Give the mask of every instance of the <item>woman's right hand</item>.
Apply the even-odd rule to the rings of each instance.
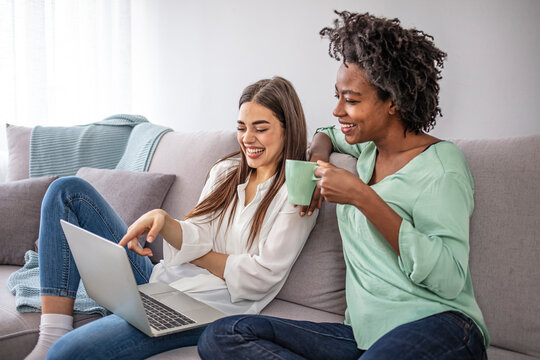
[[[156,209],[148,212],[143,215],[128,227],[128,231],[117,245],[123,246],[127,246],[129,249],[142,256],[153,256],[151,249],[141,247],[138,241],[139,237],[144,234],[147,234],[146,239],[149,243],[153,242],[165,225],[167,217],[170,217],[164,210]]]

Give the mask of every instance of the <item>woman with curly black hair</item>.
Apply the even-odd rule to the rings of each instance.
[[[334,113],[341,127],[319,128],[310,147],[311,159],[319,164],[314,174],[320,178],[310,206],[301,207],[301,215],[310,215],[323,199],[336,203],[346,265],[346,291],[347,307],[344,324],[306,322],[259,316],[239,316],[223,319],[211,325],[199,340],[199,350],[203,359],[247,358],[252,359],[485,359],[489,338],[482,314],[475,300],[468,265],[469,241],[469,220],[474,207],[473,194],[474,184],[464,156],[454,144],[428,135],[441,111],[438,104],[440,74],[446,54],[435,46],[432,37],[419,30],[402,28],[398,19],[377,18],[369,14],[356,14],[343,11],[332,27],[323,28],[319,34],[330,39],[329,55],[341,61],[335,88],[337,103]],[[332,150],[357,157],[358,176],[327,163]]]

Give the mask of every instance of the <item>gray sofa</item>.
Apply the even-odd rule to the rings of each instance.
[[[526,137],[492,140],[454,140],[465,153],[475,180],[475,210],[472,218],[470,244],[470,266],[477,300],[483,312],[491,337],[491,346],[488,350],[489,359],[513,360],[540,359],[540,196],[540,134]],[[262,312],[269,315],[326,322],[342,322],[346,305],[344,297],[344,266],[334,204],[324,203],[315,228],[278,297]],[[233,132],[197,132],[193,133],[171,132],[162,138],[151,162],[150,172],[176,175],[176,179],[163,202],[162,207],[176,217],[181,217],[195,204],[203,185],[208,170],[218,158],[235,150],[237,146]],[[15,300],[6,287],[7,278],[18,266],[1,265],[0,273],[0,359],[21,359],[33,348],[38,335],[39,313],[18,313],[15,309]],[[197,359],[196,347],[191,347],[156,355],[151,359]],[[332,154],[331,162],[354,172],[355,159],[343,154]],[[76,315],[75,325],[79,326],[96,318],[96,315]],[[162,253],[160,244],[151,244],[156,262]],[[4,247],[4,234],[0,234],[0,245]]]

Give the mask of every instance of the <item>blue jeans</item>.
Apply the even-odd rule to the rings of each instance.
[[[39,255],[41,295],[51,295],[75,298],[80,280],[80,276],[60,224],[60,219],[70,222],[112,241],[118,243],[127,231],[127,226],[105,199],[85,180],[75,177],[66,177],[54,181],[49,188],[43,200],[42,206],[39,242]],[[110,315],[73,330],[55,343],[49,352],[47,358],[52,359],[143,359],[157,353],[180,347],[196,345],[198,338],[204,329],[201,328],[155,338],[147,336],[116,315]],[[126,248],[127,253],[137,284],[147,284],[154,266],[149,259],[138,255]],[[96,259],[96,266],[99,266],[99,259]]]
[[[73,360],[86,359],[90,360],[123,359],[129,360],[134,359],[145,359],[155,354],[177,348],[196,345],[204,327],[187,330],[183,332],[157,337],[150,337],[135,328],[121,318],[115,315],[110,315],[87,324],[70,332],[58,340],[50,349],[47,355],[47,359],[60,359]]]
[[[486,359],[483,336],[472,320],[458,312],[444,312],[397,327],[383,336],[365,351],[357,348],[351,326],[337,323],[319,323],[282,319],[273,317],[250,315],[239,315],[221,319],[208,326],[199,339],[198,348],[202,360],[215,359],[298,359],[345,360],[349,359],[374,360],[408,360],[431,359],[435,360],[456,359]]]

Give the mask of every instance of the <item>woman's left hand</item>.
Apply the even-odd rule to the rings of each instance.
[[[321,194],[327,201],[342,204],[349,204],[356,205],[360,191],[365,184],[359,177],[344,169],[335,166],[327,162],[321,161],[317,161],[318,166],[314,172],[315,176],[322,178],[317,183],[317,187],[321,188]]]

